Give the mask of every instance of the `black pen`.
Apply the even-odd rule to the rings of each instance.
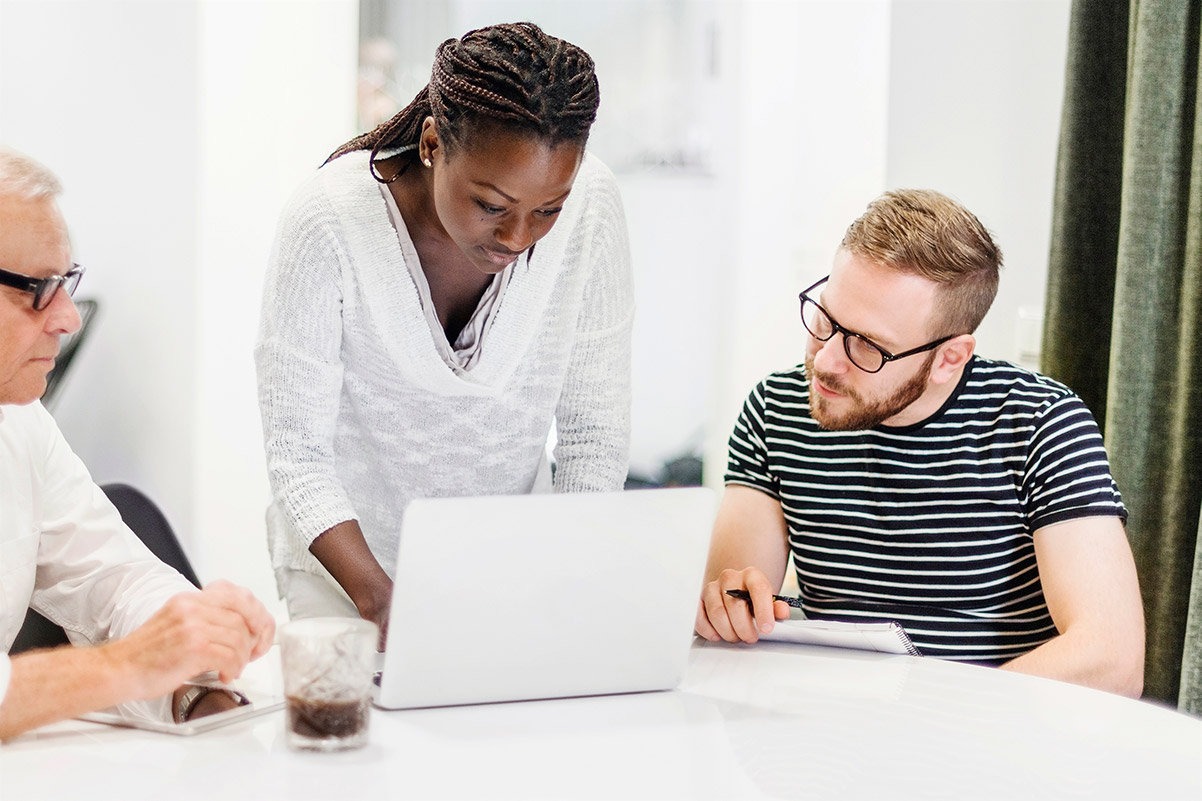
[[[782,601],[793,608],[802,609],[804,604],[800,598],[788,596],[773,595],[773,600]],[[724,591],[729,595],[735,598],[750,602],[750,595],[746,590],[740,589],[731,589]]]

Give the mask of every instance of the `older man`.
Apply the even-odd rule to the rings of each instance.
[[[805,364],[768,377],[751,393],[731,437],[726,492],[719,512],[695,630],[706,639],[753,642],[788,613],[784,603],[772,600],[792,557],[806,614],[811,618],[899,621],[924,654],[1056,678],[1131,695],[1141,692],[1144,645],[1142,609],[1134,565],[1124,528],[1125,513],[1095,421],[1079,399],[1062,384],[1007,363],[976,357],[973,332],[991,306],[998,284],[1001,253],[977,218],[957,202],[933,191],[903,190],[879,197],[848,229],[828,276],[801,293],[801,316],[808,335]],[[751,604],[725,592],[748,591]]]
[[[36,161],[14,151],[0,148],[0,635],[7,653],[30,606],[64,627],[75,645],[0,658],[0,740],[39,725],[127,701],[160,697],[161,714],[182,719],[201,707],[234,703],[227,693],[211,693],[208,699],[179,689],[188,678],[212,669],[226,682],[238,676],[247,662],[263,654],[271,644],[275,621],[247,590],[220,581],[199,592],[176,572],[156,559],[127,527],[68,446],[51,417],[37,401],[45,389],[46,375],[53,368],[60,336],[77,330],[81,322],[71,298],[83,269],[72,263],[68,231],[55,199],[61,190],[58,180]]]

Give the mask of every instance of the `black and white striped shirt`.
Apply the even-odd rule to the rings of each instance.
[[[731,435],[726,482],[754,487],[780,500],[788,527],[790,545],[807,617],[845,620],[897,620],[925,655],[995,665],[1023,654],[1057,634],[1041,589],[1032,533],[1050,524],[1090,516],[1126,516],[1095,420],[1079,398],[1062,384],[1007,363],[973,358],[952,396],[936,414],[916,425],[843,432],[822,430],[810,416],[809,385],[803,366],[769,376],[752,391]]]

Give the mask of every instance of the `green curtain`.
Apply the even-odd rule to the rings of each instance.
[[[1200,521],[1198,533],[1198,544],[1195,556],[1186,632],[1184,638],[1184,653],[1182,664],[1181,686],[1179,696],[1179,705],[1182,710],[1202,717],[1202,521]]]
[[[1139,572],[1147,623],[1145,696],[1199,710],[1202,704],[1202,588],[1196,587],[1202,489],[1202,228],[1202,115],[1200,111],[1202,0],[1075,0],[1072,12],[1043,339],[1042,370],[1078,391],[1102,424],[1114,473],[1130,512],[1128,531]]]

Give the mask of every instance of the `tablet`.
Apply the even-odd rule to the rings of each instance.
[[[187,736],[201,733],[282,708],[285,700],[279,696],[244,690],[230,686],[247,699],[248,703],[222,712],[195,718],[179,723],[147,715],[140,704],[126,704],[79,716],[80,720],[116,726],[134,728],[162,733]]]

